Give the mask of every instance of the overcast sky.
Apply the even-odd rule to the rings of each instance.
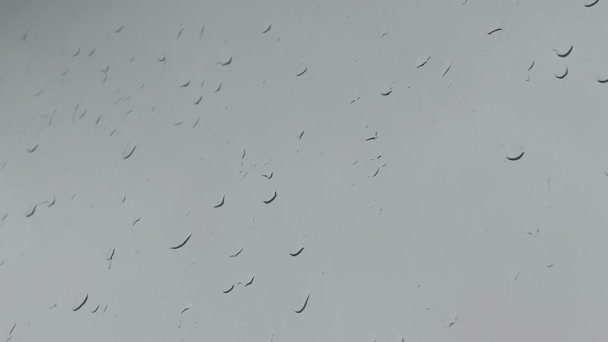
[[[0,338],[13,341],[421,341],[606,341],[608,205],[608,82],[608,1],[564,0],[258,1],[196,0],[2,0],[0,10]]]

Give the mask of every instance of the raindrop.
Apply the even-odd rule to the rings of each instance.
[[[182,248],[188,242],[192,235],[193,234],[189,234],[185,239],[183,242],[178,245],[169,248],[175,250]]]
[[[74,305],[72,311],[77,311],[83,307],[85,305],[88,300],[88,294],[86,294],[83,300],[82,298],[78,300],[77,304]]]
[[[447,61],[449,62],[446,62],[444,68],[444,72],[443,72],[441,77],[443,78],[450,70],[452,66],[452,62],[451,61]]]
[[[416,61],[416,68],[418,69],[426,65],[430,60],[432,56],[429,54],[424,54],[420,56],[419,56]]]
[[[593,1],[589,3],[584,5],[584,6],[588,8],[592,7],[598,3],[600,1],[598,0],[593,0]]]
[[[25,214],[25,217],[28,218],[34,215],[35,212],[38,205],[37,203],[29,208],[28,209]]]
[[[608,83],[608,68],[604,67],[605,68],[600,69],[600,71],[596,72],[596,76],[595,76],[598,83],[603,83],[601,84]]]
[[[36,144],[32,146],[26,149],[26,150],[28,153],[32,153],[37,150],[37,149],[39,145],[40,144]]]
[[[392,88],[389,88],[389,89],[380,93],[383,96],[387,96],[391,94],[392,92]]]
[[[500,28],[496,28],[488,32],[487,35],[491,35],[498,32],[502,31],[503,29],[499,27]]]
[[[306,309],[308,301],[309,301],[310,295],[310,293],[306,298],[306,299],[303,305],[300,309],[295,311],[295,312],[299,314],[300,313],[301,313]]]
[[[568,56],[569,56],[573,49],[573,45],[572,44],[567,47],[559,49],[553,49],[553,50],[556,54],[559,57],[564,58]]]
[[[564,79],[568,74],[568,69],[566,66],[565,68],[561,73],[553,75],[557,78],[560,79]]]
[[[129,146],[126,147],[124,152],[123,153],[123,159],[125,159],[125,160],[131,157],[135,151],[135,150],[137,147],[137,145],[135,144],[133,144],[132,147],[129,148]],[[127,151],[129,152],[126,152]]]
[[[226,290],[222,292],[225,294],[227,294],[231,292],[234,288],[234,284],[232,284],[232,286]]]
[[[219,65],[223,66],[227,66],[231,64],[233,59],[233,58],[231,55],[227,60],[218,62]]]

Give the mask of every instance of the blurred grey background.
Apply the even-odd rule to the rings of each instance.
[[[605,312],[608,301],[608,274],[605,270],[608,205],[608,83],[608,1],[505,0],[315,1],[2,0],[0,12],[0,339],[15,341],[606,341]]]

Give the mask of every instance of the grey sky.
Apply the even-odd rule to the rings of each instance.
[[[607,3],[602,0],[587,9],[584,1],[546,0],[495,1],[463,0],[413,1],[179,1],[5,0],[0,3],[0,219],[0,292],[0,335],[15,341],[402,341],[604,341],[607,274],[604,270],[608,193],[607,85],[597,81],[608,79]],[[556,55],[572,47],[572,52],[564,59]],[[518,162],[505,159],[526,152]],[[73,311],[88,294],[83,308]],[[296,314],[309,296],[305,311]]]

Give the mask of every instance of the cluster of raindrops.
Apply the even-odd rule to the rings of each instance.
[[[397,104],[399,118],[389,117],[390,110],[374,109],[408,97],[411,102],[428,100],[421,92],[412,97],[407,92],[424,82],[449,89],[454,81],[464,73],[463,60],[448,48],[433,52],[421,43],[393,78],[378,76],[379,81],[361,86],[349,80],[329,100],[313,91],[318,87],[332,83],[332,74],[324,74],[312,55],[294,53],[276,69],[257,67],[273,75],[264,80],[232,77],[244,66],[251,67],[249,56],[222,36],[218,27],[182,23],[170,33],[172,42],[156,40],[152,53],[138,55],[121,47],[116,38],[130,33],[128,22],[105,29],[106,40],[87,41],[69,49],[61,64],[52,66],[50,81],[30,86],[27,101],[53,105],[26,124],[37,136],[24,143],[20,142],[17,157],[3,157],[0,172],[31,174],[21,169],[23,160],[38,160],[43,165],[57,163],[68,185],[78,184],[77,175],[85,174],[86,182],[96,184],[83,190],[65,190],[51,178],[44,194],[13,211],[0,213],[1,229],[22,225],[42,236],[40,225],[62,234],[55,210],[75,211],[60,217],[64,228],[81,219],[79,211],[86,211],[94,221],[105,222],[99,213],[120,208],[110,224],[127,228],[111,242],[92,233],[107,252],[98,256],[100,273],[130,275],[133,280],[154,264],[152,254],[175,259],[155,266],[159,273],[188,264],[187,275],[197,271],[222,274],[211,294],[204,294],[229,307],[231,299],[281,293],[290,300],[277,315],[295,320],[313,316],[328,308],[321,298],[326,271],[339,256],[315,254],[326,245],[312,243],[304,229],[278,227],[290,204],[319,222],[336,212],[352,214],[349,224],[359,219],[359,211],[370,210],[378,221],[390,210],[416,216],[415,209],[430,200],[423,195],[410,202],[402,199],[412,194],[392,194],[411,207],[393,205],[388,211],[384,199],[402,179],[394,165],[404,163],[415,170],[423,162],[433,166],[432,174],[446,166],[428,155],[400,154],[396,136],[407,115]],[[76,315],[112,313],[117,318],[122,312],[114,310],[110,290],[81,288],[70,296],[60,295],[48,309]],[[310,256],[328,263],[321,265],[295,266],[289,271],[309,289],[276,289],[267,280],[271,276],[287,281],[291,279],[283,269],[263,269],[259,255],[276,257],[278,265],[299,262]],[[312,106],[328,117],[327,123],[301,120],[273,125],[286,113],[259,114],[273,111],[274,105],[292,101],[296,112],[302,102],[319,100],[321,104]],[[300,198],[314,208],[313,192],[320,202],[335,195],[343,181],[348,189],[344,202],[360,200],[364,208],[318,208],[319,214],[297,206]],[[505,148],[484,163],[516,168],[535,158],[533,149]],[[565,64],[548,79],[558,84],[569,76],[568,64],[581,48],[571,43],[543,50]],[[246,30],[263,43],[282,43],[281,26],[273,22]],[[252,85],[263,89],[273,76],[281,81],[280,95],[260,92],[265,98],[239,96],[239,102],[230,95]],[[509,25],[496,24],[476,31],[486,44],[510,36]],[[28,28],[16,38],[29,46],[44,41],[44,32]],[[195,54],[193,46],[204,46],[209,37],[233,49]],[[203,322],[198,306],[180,306],[178,328],[184,327],[188,314]],[[527,58],[516,66],[528,76],[547,60]],[[465,322],[452,313],[436,326],[452,332]],[[251,231],[232,231],[233,218],[251,217]],[[199,202],[189,203],[159,199],[165,193],[187,194]],[[63,86],[87,77],[87,81],[70,90],[83,96],[75,104]],[[370,202],[357,189],[368,189],[382,188]],[[381,29],[374,38],[389,41],[398,35]],[[7,342],[26,325],[15,321],[11,326]],[[418,126],[411,135],[432,128],[412,119],[406,124]],[[67,140],[75,155],[52,149]],[[277,235],[280,243],[291,247],[278,250],[267,236]],[[540,228],[520,234],[539,241]],[[314,179],[325,176],[338,186],[330,188]],[[425,102],[424,106],[450,111],[449,105]],[[599,0],[583,4],[587,11],[599,10]],[[380,246],[370,254],[389,255],[393,250]],[[194,270],[194,266],[203,255],[213,260]],[[227,247],[217,235],[228,235],[235,244]],[[191,53],[196,62],[181,69],[181,64]],[[180,227],[160,227],[159,216]],[[546,272],[560,268],[552,261],[540,268]],[[341,116],[343,111],[364,112],[369,116]],[[69,249],[74,260],[86,247]],[[207,217],[226,224],[209,228]],[[457,8],[474,7],[473,1],[464,0]],[[87,153],[77,151],[78,145],[96,148]],[[104,90],[98,99],[88,93],[92,89]],[[309,93],[298,93],[301,83],[307,83]],[[608,74],[597,77],[597,83],[608,83]],[[354,239],[343,226],[334,230]],[[299,226],[303,219],[289,217],[293,226]],[[256,218],[265,220],[266,228],[256,227]],[[103,142],[98,145],[84,143],[88,138]],[[225,251],[221,259],[213,259],[217,250]],[[442,144],[413,139],[415,144]],[[515,271],[512,280],[517,282],[521,272]],[[298,238],[286,237],[290,228]],[[458,159],[449,154],[447,165]],[[112,194],[107,198],[98,194],[105,191]],[[290,91],[305,97],[290,97]],[[161,248],[151,239],[161,239]],[[320,277],[311,277],[313,267]],[[303,165],[311,168],[304,176]],[[348,54],[340,49],[340,59]],[[167,176],[157,182],[158,174]],[[141,297],[150,294],[142,289]],[[163,170],[155,175],[150,170]]]

